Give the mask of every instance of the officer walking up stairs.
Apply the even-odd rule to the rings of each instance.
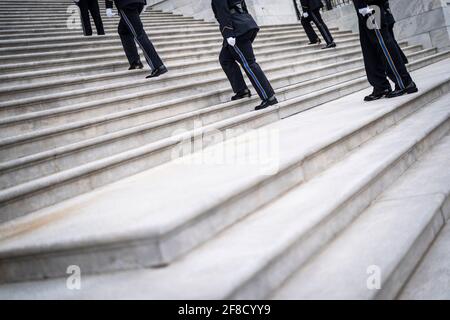
[[[75,4],[79,7],[80,11],[81,21],[83,32],[85,36],[92,36],[92,29],[89,15],[91,15],[94,21],[98,35],[105,35],[105,33],[99,7],[98,0],[74,0]]]
[[[140,14],[143,12],[146,5],[146,0],[114,0],[114,2],[118,10],[121,19],[118,26],[118,31],[125,53],[130,64],[129,70],[143,68],[138,52],[135,41],[138,43],[143,52],[147,62],[152,72],[147,78],[157,77],[167,72],[167,70],[146,33],[140,18]],[[107,0],[106,1],[106,13],[108,17],[113,17],[113,0]]]
[[[236,95],[232,97],[232,101],[252,96],[244,80],[243,75],[237,63],[241,64],[256,91],[263,102],[254,110],[260,110],[278,103],[272,87],[267,78],[256,61],[252,45],[257,35],[259,28],[253,17],[249,14],[246,4],[244,0],[212,0],[212,8],[216,18],[220,25],[221,32],[225,40],[219,58],[220,63]]]
[[[406,67],[404,59],[398,46],[390,31],[386,14],[385,5],[388,0],[354,0],[354,5],[357,11],[359,23],[360,38],[366,71],[369,83],[374,87],[373,93],[363,99],[369,101],[377,100],[384,97],[392,98],[407,94],[415,93],[419,90],[411,77]],[[391,73],[396,87],[393,92],[385,73]],[[377,17],[378,13],[368,5],[375,5],[380,8],[379,13],[380,17]],[[388,72],[385,71],[389,68]]]
[[[323,8],[323,4],[321,0],[301,0],[303,12],[301,20],[301,23],[309,39],[311,44],[321,43],[321,41],[314,30],[311,24],[312,22],[316,25],[327,44],[323,49],[333,48],[337,46],[336,45],[332,36],[327,26],[323,20],[320,13],[320,9]]]

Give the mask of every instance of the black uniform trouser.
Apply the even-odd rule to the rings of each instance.
[[[386,76],[387,68],[389,68],[388,73],[392,73],[396,86],[400,88],[407,86],[412,82],[411,76],[407,70],[403,59],[397,44],[390,31],[388,26],[383,24],[380,29],[368,28],[366,24],[367,19],[360,19],[359,25],[361,46],[363,54],[365,67],[369,83],[373,86],[375,90],[380,91],[391,88],[390,84]]]
[[[309,16],[306,18],[302,17],[301,23],[311,43],[312,42],[317,42],[318,37],[311,24],[313,22],[317,27],[326,43],[329,44],[333,42],[334,40],[327,26],[323,20],[320,13],[320,8],[315,10],[309,11],[307,12]]]
[[[77,3],[80,9],[81,20],[84,36],[92,36],[92,29],[90,19],[90,14],[94,21],[98,35],[104,35],[105,33],[99,7],[98,0],[81,0]]]
[[[231,84],[233,91],[236,93],[240,92],[248,88],[244,80],[244,78],[238,63],[242,66],[256,91],[262,100],[266,100],[270,98],[274,95],[274,91],[270,83],[262,70],[256,60],[253,49],[252,44],[257,35],[257,31],[249,31],[249,32],[236,38],[236,44],[234,47],[227,44],[223,47],[219,57],[220,63]]]
[[[140,15],[145,5],[137,3],[133,3],[125,7],[118,9],[121,18],[118,27],[118,31],[125,53],[130,64],[134,64],[140,61],[140,57],[136,45],[136,41],[143,52],[147,62],[152,70],[153,70],[163,65],[163,63],[156,51],[153,45],[145,31],[141,20]]]
[[[394,42],[397,49],[400,54],[401,59],[405,65],[409,63],[408,59],[396,40],[393,28],[394,30],[394,24],[390,24],[388,27],[388,30]],[[386,66],[386,73],[390,80],[396,83],[396,81],[394,73],[391,68],[387,65]]]

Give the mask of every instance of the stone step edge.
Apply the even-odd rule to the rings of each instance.
[[[390,128],[396,124],[415,111],[405,114],[403,109],[411,106],[408,105],[416,103],[420,100],[418,95],[409,101],[405,102],[400,106],[383,115],[378,116],[376,119],[371,119],[367,124],[360,126],[359,132],[364,131],[371,127],[373,128],[376,123],[380,123],[389,116],[393,119],[395,123],[385,124],[388,127],[383,130]],[[295,167],[299,165],[302,166],[306,166],[305,161],[313,161],[317,154],[322,154],[333,149],[333,146],[336,146],[339,142],[343,143],[349,139],[349,137],[354,136],[354,133],[350,133],[339,140],[331,143],[327,146],[322,146],[318,147],[316,151],[310,153],[312,154],[301,159],[296,159],[289,165],[283,167],[278,175],[286,174],[286,171],[291,171]],[[440,87],[444,84],[441,83],[420,96],[420,98],[430,95],[436,94],[436,90],[440,92]],[[95,243],[91,243],[90,241],[86,241],[85,245],[89,245],[92,249],[95,245],[98,251],[98,245],[107,245],[109,242],[103,243],[99,240]],[[241,293],[234,293],[230,295],[229,294],[228,298],[239,298],[249,298]],[[428,102],[429,102],[427,98],[426,101],[419,102],[419,106],[411,107],[416,110]],[[118,239],[114,236],[114,241],[118,242],[118,241],[122,242],[123,241],[127,242],[132,239]],[[258,183],[252,183],[253,187],[262,185],[260,180]],[[445,81],[447,87],[450,87],[450,78]],[[346,150],[339,158],[344,156],[351,150]],[[62,244],[58,251],[66,249],[71,249],[69,248],[65,248]],[[9,253],[16,257],[17,257],[18,253],[16,250],[14,253]],[[2,253],[0,256],[1,258],[5,258],[6,253]],[[142,237],[144,235],[132,235],[137,237],[133,239]],[[34,254],[31,252],[25,253],[23,251],[22,254]],[[312,172],[307,176],[315,176]],[[380,133],[379,132],[372,133],[376,135]],[[268,180],[274,180],[271,178],[265,178]],[[402,112],[398,111],[402,108]],[[410,147],[407,151],[411,151]],[[241,190],[238,194],[242,194]],[[165,256],[162,252],[161,256]],[[56,252],[51,253],[56,255]],[[147,241],[149,238],[147,234]],[[448,118],[447,120],[444,122],[448,122]],[[331,166],[331,163],[327,164]],[[312,169],[315,166],[311,166]],[[209,212],[211,210],[205,210]],[[162,229],[161,232],[165,232]],[[113,239],[109,239],[110,242]],[[357,146],[352,147],[356,148]],[[402,157],[397,158],[401,159]]]

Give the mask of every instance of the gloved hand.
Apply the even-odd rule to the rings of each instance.
[[[236,43],[236,38],[232,37],[228,37],[230,38],[227,38],[227,42],[229,45],[234,47]]]
[[[304,18],[308,18],[309,16],[310,15],[306,12],[304,12],[303,15]]]
[[[106,10],[106,14],[108,18],[109,17],[110,18],[115,16],[115,14],[111,8],[107,8]]]
[[[364,17],[367,15],[372,14],[374,13],[374,9],[373,9],[369,7],[366,7],[358,10],[360,14]]]
[[[146,11],[148,7],[148,5],[145,5],[143,8],[142,13],[146,12]]]

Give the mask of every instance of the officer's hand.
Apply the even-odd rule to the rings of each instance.
[[[358,10],[360,14],[364,17],[367,15],[375,13],[373,9],[369,7],[366,7]]]
[[[229,45],[234,47],[236,43],[236,38],[232,37],[228,37],[230,38],[227,38],[227,42]]]
[[[146,12],[146,11],[148,7],[148,5],[145,5],[142,11],[142,13]]]
[[[304,12],[303,15],[304,18],[308,18],[309,16],[310,15],[306,12]]]
[[[106,9],[106,13],[107,17],[108,17],[110,18],[115,16],[115,14],[111,8],[107,8],[109,9]]]

